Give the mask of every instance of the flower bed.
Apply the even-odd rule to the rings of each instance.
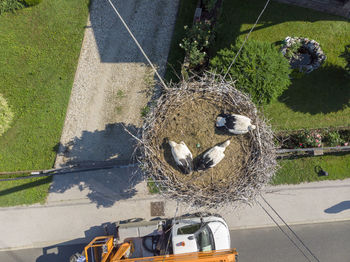
[[[321,48],[319,43],[314,40],[311,40],[307,38],[297,37],[291,37],[287,36],[284,41],[284,44],[281,49],[282,54],[288,59],[292,69],[297,69],[303,73],[310,73],[318,68],[322,65],[326,58],[326,56],[323,52]]]
[[[203,0],[199,2],[199,6],[196,11],[193,24],[191,28],[185,26],[186,33],[185,37],[180,44],[180,47],[185,50],[186,55],[185,56],[184,67],[193,71],[199,72],[207,66],[208,62],[208,55],[207,55],[210,44],[214,41],[214,33],[213,29],[222,4],[222,0]]]
[[[281,133],[276,136],[275,144],[280,148],[286,149],[301,148],[331,147],[347,146],[350,145],[350,129],[341,129],[337,130],[325,129],[319,129],[317,130],[301,130],[296,132],[288,133]]]

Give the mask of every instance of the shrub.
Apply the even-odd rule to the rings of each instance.
[[[211,30],[211,25],[209,21],[199,22],[195,24],[190,28],[185,25],[186,36],[180,44],[180,47],[184,49],[186,53],[190,67],[195,67],[204,63],[205,59],[207,55],[205,50],[209,45],[213,38]]]
[[[332,146],[340,146],[345,143],[344,138],[343,140],[339,133],[340,132],[334,131],[333,132],[329,132],[326,137],[329,145]]]
[[[301,49],[302,43],[297,41],[298,42],[293,43],[286,51],[285,57],[289,59],[290,59],[296,55],[299,51],[300,47]]]
[[[211,11],[215,6],[217,2],[217,0],[203,0],[203,3],[205,7],[208,11]]]
[[[229,72],[232,78],[237,80],[236,87],[245,92],[250,94],[254,102],[258,104],[266,104],[275,99],[283,93],[291,83],[289,76],[291,72],[289,63],[279,51],[269,43],[250,40],[246,42],[246,43]],[[210,62],[212,70],[218,73],[226,73],[230,64],[231,64],[242,43],[238,43],[229,49],[226,48],[219,51],[217,56],[213,58]]]
[[[25,2],[27,6],[32,6],[37,5],[43,0],[24,0],[24,2]]]
[[[348,76],[350,76],[350,45],[347,45],[346,47],[345,45],[345,49],[343,53],[342,53],[340,57],[343,57],[345,59],[347,64],[346,63],[345,69],[347,73]]]
[[[320,133],[316,131],[312,131],[306,130],[305,131],[297,135],[299,142],[299,147],[321,147],[322,145],[322,137]]]
[[[6,101],[0,93],[0,137],[10,126],[10,124],[13,118],[13,114]]]
[[[23,8],[24,6],[22,2],[18,0],[0,0],[0,14],[4,13],[5,12],[10,12],[8,11],[14,12],[16,10]]]

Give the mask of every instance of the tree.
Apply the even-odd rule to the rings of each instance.
[[[249,93],[256,104],[267,104],[278,97],[287,89],[291,82],[289,76],[291,72],[290,66],[287,59],[273,46],[269,42],[264,42],[248,40],[231,68],[227,77],[231,76],[235,80],[237,80],[236,87],[244,92]],[[222,49],[218,53],[210,62],[211,70],[224,74],[227,72],[228,68],[238,51],[242,43],[238,42],[234,47]]]

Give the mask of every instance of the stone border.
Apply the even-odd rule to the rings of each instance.
[[[299,71],[302,72],[306,73],[310,73],[320,67],[326,59],[326,55],[323,52],[321,48],[319,43],[314,40],[311,40],[307,38],[297,37],[293,37],[287,36],[284,40],[285,44],[282,46],[281,51],[284,56],[286,55],[288,48],[289,48],[294,44],[298,42],[302,44],[303,47],[307,49],[309,53],[313,56],[313,60],[312,64],[306,65],[302,65],[299,67]],[[289,59],[290,63],[291,59]]]

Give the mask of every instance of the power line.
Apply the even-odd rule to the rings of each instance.
[[[167,86],[150,60],[137,40],[122,17],[114,5],[111,0],[108,0],[108,1],[121,21],[136,44],[148,62],[152,68],[162,84],[165,89],[169,88]]]
[[[311,261],[308,257],[304,252],[295,242],[283,229],[271,215],[261,204],[259,201],[256,201],[265,212],[270,218],[278,227],[286,236],[292,243],[303,255],[309,262],[311,262]]]
[[[179,201],[177,201],[177,204],[175,212],[173,219],[171,228],[168,230],[171,230],[169,234],[169,238],[168,239],[166,248],[164,256],[163,261],[164,262],[165,259],[167,255],[168,249],[169,247],[172,234],[172,229],[174,226],[176,222],[176,218],[179,206]]]
[[[261,194],[261,197],[263,200],[273,211],[281,220],[293,234],[299,241],[310,254],[314,257],[316,261],[320,262],[318,258],[315,255],[307,246],[300,238],[295,232],[295,231],[290,228],[290,227],[285,221],[279,214],[268,202]]]
[[[106,161],[106,163],[103,163],[99,165],[94,166],[78,167],[74,166],[55,169],[45,170],[28,171],[8,172],[2,172],[1,171],[0,176],[5,176],[9,175],[9,176],[17,174],[27,174],[29,173],[30,175],[16,177],[0,179],[0,182],[11,181],[28,179],[49,176],[61,175],[79,172],[98,170],[117,168],[121,168],[136,167],[137,165],[138,164],[122,165],[111,164]]]
[[[259,15],[255,23],[251,29],[248,33],[244,41],[239,50],[235,56],[223,78],[222,81],[223,82],[230,70],[233,64],[235,63],[236,59],[240,53],[249,37],[251,33],[254,29],[258,22],[260,18],[264,12],[270,1],[271,0],[267,0],[267,1],[263,9]]]

